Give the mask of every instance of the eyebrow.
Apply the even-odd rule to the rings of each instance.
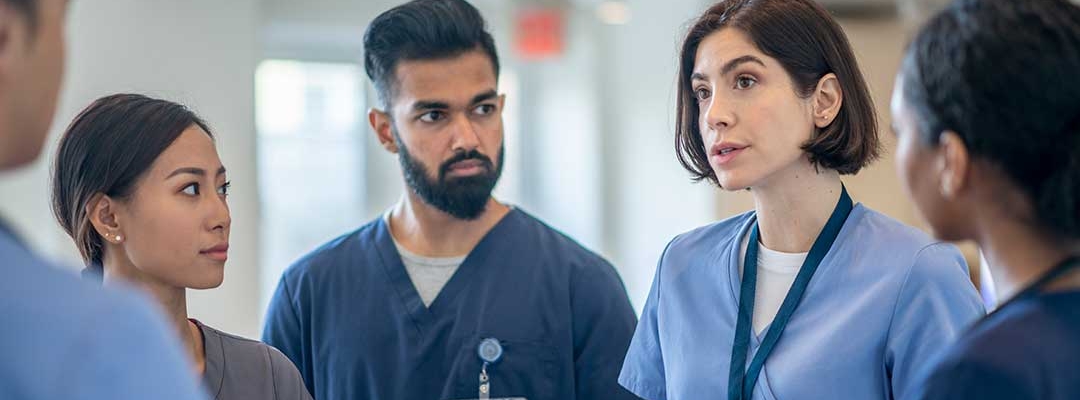
[[[762,67],[766,67],[765,63],[760,59],[752,55],[744,55],[727,62],[721,69],[720,75],[726,75],[739,66],[746,63],[755,63],[761,65]],[[691,75],[691,80],[708,80],[706,75],[700,72],[696,72]]]
[[[183,167],[185,168],[180,168],[174,171],[165,178],[168,179],[178,175],[185,174],[195,175],[201,177],[206,175],[206,170],[200,168],[190,167]],[[226,169],[222,165],[218,170],[216,174],[218,176],[222,175],[226,173]]]
[[[414,111],[437,110],[448,109],[450,104],[440,101],[431,101],[421,100],[414,103],[412,107]]]
[[[441,100],[419,100],[413,104],[412,109],[415,111],[440,110],[450,109],[449,103]],[[493,99],[499,96],[495,89],[491,89],[489,90],[478,94],[472,98],[470,104],[475,104]]]
[[[496,98],[498,95],[494,89],[491,89],[475,96],[474,96],[470,104],[475,104]]]

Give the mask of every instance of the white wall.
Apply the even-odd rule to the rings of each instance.
[[[258,337],[257,251],[258,219],[254,154],[253,77],[256,53],[257,0],[187,0],[182,2],[165,0],[81,0],[70,3],[68,26],[68,62],[61,102],[46,152],[36,164],[11,176],[4,176],[0,188],[5,195],[0,203],[0,210],[37,249],[54,255],[68,265],[78,265],[80,260],[73,244],[52,219],[48,206],[48,167],[60,133],[78,112],[97,97],[118,92],[139,92],[183,103],[191,107],[209,122],[218,137],[218,148],[235,188],[230,197],[233,220],[230,259],[226,266],[225,283],[221,288],[189,293],[190,315],[223,330],[251,337]]]
[[[562,55],[541,61],[523,62],[515,59],[514,48],[509,46],[500,49],[502,56],[510,61],[508,67],[516,69],[521,82],[520,109],[515,111],[521,116],[520,160],[508,160],[521,166],[521,199],[512,199],[524,209],[594,250],[603,251],[602,209],[604,201],[602,167],[606,154],[601,147],[603,120],[601,116],[600,86],[597,66],[603,62],[595,56],[599,42],[595,34],[598,27],[591,15],[570,12],[566,21],[567,41]]]
[[[606,27],[606,61],[601,67],[604,78],[605,129],[602,150],[609,158],[606,165],[605,230],[613,260],[618,266],[635,308],[640,310],[648,293],[659,257],[667,243],[677,234],[716,220],[718,189],[706,183],[693,184],[676,159],[674,147],[674,114],[676,75],[679,45],[688,25],[708,4],[700,0],[676,0],[661,2],[646,0],[633,0],[628,2],[634,12],[628,25]]]

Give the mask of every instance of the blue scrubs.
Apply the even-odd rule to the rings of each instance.
[[[0,222],[0,323],[0,399],[40,400],[53,399],[77,400],[84,399],[136,400],[149,399],[172,400],[202,400],[206,398],[177,342],[175,331],[168,327],[151,300],[124,289],[114,288],[104,289],[58,269],[30,253]]]
[[[937,365],[924,386],[922,400],[1080,400],[1080,321],[1080,291],[1041,293],[1036,296],[1019,300],[1000,309],[961,338],[958,343],[948,350],[943,362]]]
[[[765,363],[752,395],[754,399],[909,399],[916,395],[915,387],[925,369],[962,330],[985,312],[968,276],[966,263],[954,246],[934,242],[923,233],[857,204],[810,282],[802,300],[773,351]],[[741,241],[756,221],[753,211],[682,234],[670,243],[661,258],[653,285],[618,381],[625,387],[647,400],[712,398],[725,399],[728,392],[728,378],[738,307],[740,284],[739,265]],[[768,328],[759,335],[752,334],[747,363],[752,359]]]
[[[427,309],[411,282],[382,217],[325,245],[299,260],[284,273],[269,309],[263,340],[286,354],[297,366],[316,399],[477,399],[482,362],[477,351],[482,339],[497,338],[504,352],[496,363],[487,367],[492,398],[523,397],[533,400],[560,399],[633,399],[617,382],[619,368],[637,321],[621,281],[611,264],[524,212],[514,208],[481,240]]]

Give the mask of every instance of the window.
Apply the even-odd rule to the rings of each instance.
[[[367,216],[363,215],[365,194],[363,145],[366,122],[361,68],[353,64],[318,63],[286,60],[266,60],[256,70],[257,163],[261,205],[260,282],[260,310],[265,310],[283,270],[304,254],[332,238],[358,227]]]

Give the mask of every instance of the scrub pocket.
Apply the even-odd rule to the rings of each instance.
[[[493,337],[499,341],[503,349],[502,357],[494,364],[487,367],[490,385],[490,399],[534,400],[554,398],[557,354],[553,345],[541,340],[522,340],[477,334],[465,339],[455,359],[453,367],[453,381],[456,382],[453,399],[477,399],[479,391],[479,379],[483,362],[478,356],[477,349],[483,339]]]

